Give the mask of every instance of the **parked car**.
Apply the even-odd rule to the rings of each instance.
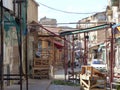
[[[91,67],[92,66],[97,69],[101,71],[106,71],[107,70],[107,66],[106,65],[103,61],[104,60],[98,59],[93,59],[91,63]]]

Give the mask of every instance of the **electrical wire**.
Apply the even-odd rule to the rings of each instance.
[[[97,12],[88,12],[84,13],[76,12],[71,12],[58,9],[51,7],[39,2],[38,4],[39,4],[50,9],[61,12],[65,13],[74,14],[90,14],[99,13]]]

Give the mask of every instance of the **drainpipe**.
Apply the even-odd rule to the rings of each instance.
[[[0,74],[1,72],[0,77],[0,81],[1,87],[0,85],[1,90],[4,90],[4,78],[3,80],[4,67],[3,63],[4,61],[4,19],[3,6],[3,0],[1,0],[1,47],[0,60]]]

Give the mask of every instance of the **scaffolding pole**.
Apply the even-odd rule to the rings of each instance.
[[[67,57],[66,52],[66,42],[64,40],[64,68],[65,80],[66,81],[67,70],[66,69],[66,55]],[[64,39],[65,40],[66,40],[65,36]]]
[[[19,66],[20,80],[20,90],[22,90],[22,55],[23,57],[22,52],[22,4],[20,2],[18,5],[18,11],[19,9],[18,13],[19,17],[18,15],[20,22],[20,40],[19,47],[20,61]]]
[[[84,33],[84,65],[87,65],[87,44],[86,33]]]
[[[3,80],[4,82],[3,77],[4,69],[3,65],[4,57],[4,19],[3,6],[3,0],[1,0],[1,47],[0,60],[0,86],[1,84],[0,88],[2,88],[0,90],[4,90],[4,86],[3,88],[4,84]]]
[[[25,68],[26,70],[25,69],[26,73],[25,71],[26,75],[26,90],[28,90],[28,52],[27,54],[28,50],[28,30],[26,25],[26,40],[25,38],[26,42],[26,50],[25,55],[26,53],[25,64]],[[27,0],[25,0],[25,4],[26,8],[25,6],[25,12],[26,24],[27,26]]]
[[[113,78],[114,68],[113,70],[114,66],[113,68],[114,60],[114,33],[113,35],[114,32],[112,27],[111,30],[111,49],[110,62],[110,84],[113,80]]]
[[[72,71],[72,75],[74,78],[74,58],[75,60],[74,55],[74,47],[75,49],[74,40],[74,33],[72,36],[73,41],[71,42],[73,43],[72,47],[73,45],[72,50],[72,68],[71,66]]]

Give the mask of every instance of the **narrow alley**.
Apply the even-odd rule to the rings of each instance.
[[[64,78],[64,71],[65,70],[61,69],[57,71],[56,72],[54,76],[54,79],[41,79],[43,80],[39,79],[29,79],[28,82],[29,80],[28,86],[29,90],[78,90],[81,88],[78,86],[74,86],[62,85],[58,85],[52,84],[52,81],[55,80],[64,80],[65,76]],[[11,85],[13,86],[9,86],[4,89],[5,90],[19,90],[19,87],[21,86],[17,85]],[[26,84],[24,80],[23,83],[23,90],[26,90]],[[76,72],[78,70],[77,68]]]
[[[120,90],[120,36],[120,0],[99,0],[101,1],[93,0],[89,1],[85,0],[74,1],[70,0],[51,1],[47,0],[1,0],[0,3],[0,90]]]

